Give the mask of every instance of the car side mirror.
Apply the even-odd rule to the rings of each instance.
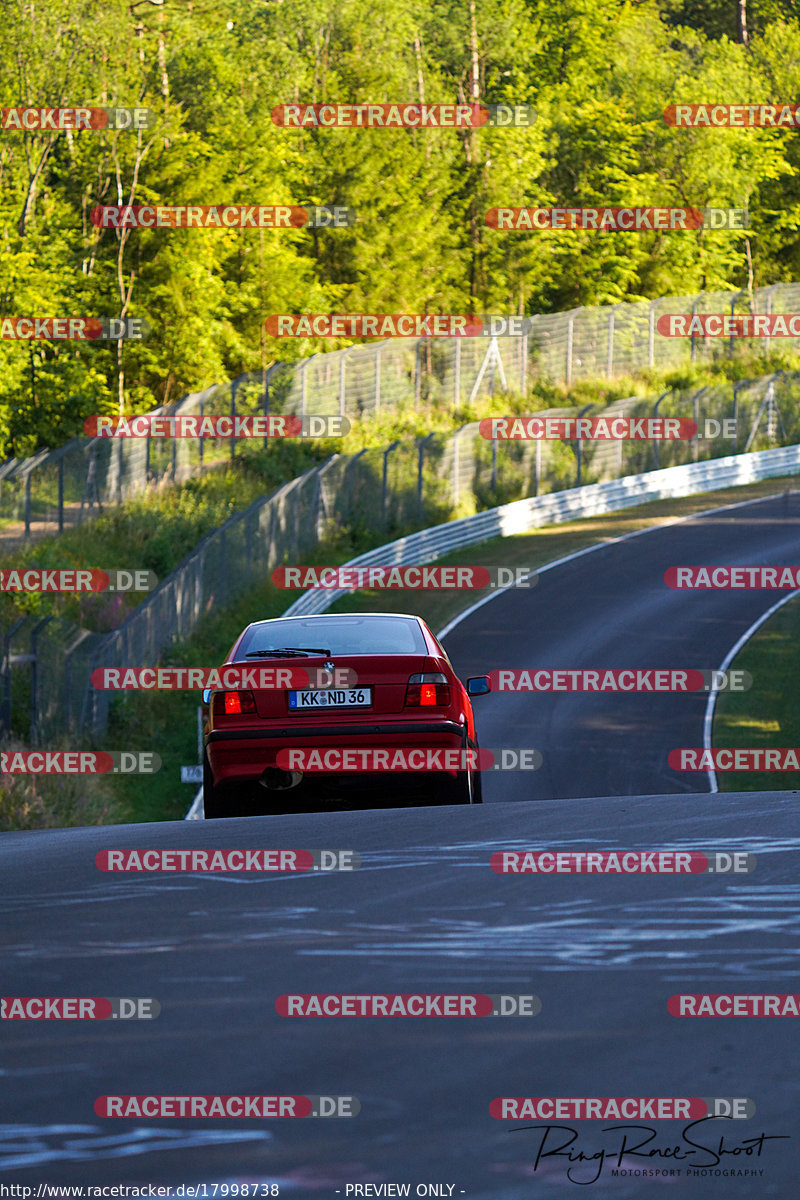
[[[471,678],[466,681],[466,687],[468,695],[472,696],[483,695],[491,692],[491,685],[488,676],[480,676]]]

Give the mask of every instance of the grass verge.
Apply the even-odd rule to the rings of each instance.
[[[783,748],[800,746],[800,598],[796,598],[779,609],[750,639],[735,658],[732,668],[750,671],[754,684],[747,692],[720,692],[715,711],[712,740],[714,747],[739,748]],[[798,777],[796,772],[767,771],[763,772],[718,771],[717,778],[720,791],[729,792],[768,790],[798,791]]]

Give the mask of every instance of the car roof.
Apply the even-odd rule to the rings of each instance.
[[[343,619],[350,619],[360,617],[375,617],[389,619],[405,619],[419,622],[423,620],[417,614],[399,613],[372,612],[355,612],[351,613],[343,613],[327,614],[329,613],[300,615],[288,617],[281,617],[265,618],[259,621],[251,622],[246,629],[262,624],[275,621],[289,622],[301,620],[306,621],[318,619],[330,620]]]

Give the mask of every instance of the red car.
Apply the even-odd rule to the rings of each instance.
[[[289,769],[310,762],[296,751],[390,750],[395,763],[398,749],[433,751],[478,750],[471,696],[490,691],[486,676],[468,680],[466,688],[458,678],[443,648],[420,617],[402,614],[368,613],[289,617],[250,623],[235,643],[225,663],[302,668],[318,681],[317,671],[332,674],[335,686],[205,692],[209,707],[205,733],[203,796],[206,819],[286,810],[286,800],[297,811],[313,798],[324,805],[360,800],[375,808],[387,803],[481,803],[480,775],[470,755],[464,755],[466,770],[382,770],[380,774],[342,769],[307,770]],[[324,760],[351,766],[354,755],[322,753]],[[461,756],[440,756],[442,762],[461,764]],[[438,761],[435,753],[416,762]],[[350,682],[343,688],[335,684],[344,677]],[[362,753],[359,762],[374,761]]]

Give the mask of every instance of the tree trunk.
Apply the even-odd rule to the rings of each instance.
[[[748,46],[748,38],[746,18],[746,8],[747,0],[737,0],[737,16],[738,38],[739,42],[746,47]]]

